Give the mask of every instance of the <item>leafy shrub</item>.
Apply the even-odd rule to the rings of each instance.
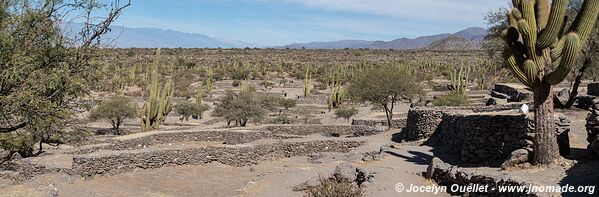
[[[209,106],[205,104],[201,104],[193,103],[189,101],[185,101],[175,105],[174,109],[177,113],[181,115],[180,121],[188,121],[190,117],[194,116],[199,118],[199,119],[203,118],[203,113],[211,108]]]
[[[343,108],[340,108],[335,111],[335,116],[336,114],[337,118],[343,118],[348,121],[349,121],[350,118],[354,116],[358,113],[358,109],[357,109],[353,107],[349,108],[345,107],[341,107]]]
[[[101,120],[105,120],[109,122],[112,126],[114,131],[117,135],[121,134],[119,129],[121,124],[125,119],[134,118],[136,115],[136,108],[132,102],[128,97],[122,96],[115,96],[110,98],[110,99],[99,104],[97,108],[92,111],[89,116],[89,119],[93,121]]]
[[[293,124],[295,122],[294,119],[290,118],[288,114],[280,114],[280,115],[273,119],[272,119],[271,123],[274,124]]]
[[[468,96],[464,94],[457,92],[446,95],[442,96],[441,96],[433,100],[433,104],[436,106],[464,106],[469,105]]]
[[[263,106],[262,99],[259,99],[255,92],[249,91],[242,91],[238,93],[228,90],[225,94],[216,105],[213,115],[216,117],[220,117],[225,118],[229,127],[233,121],[237,125],[242,126],[246,126],[247,122],[251,119],[255,121],[262,120],[267,113]]]
[[[297,101],[295,99],[291,99],[281,98],[280,100],[279,98],[279,102],[278,100],[280,106],[284,108],[286,110],[290,109],[288,108],[292,108],[296,106],[297,106]]]
[[[326,178],[320,177],[319,179],[320,185],[313,187],[306,191],[305,197],[359,197],[363,196],[363,191],[360,187],[349,180],[335,177],[336,176],[331,176],[331,178]]]

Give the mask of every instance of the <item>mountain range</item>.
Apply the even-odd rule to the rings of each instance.
[[[391,41],[377,41],[355,40],[347,40],[328,42],[322,42],[300,43],[276,47],[279,48],[295,48],[318,49],[332,49],[355,48],[384,49],[417,49],[429,47],[431,44],[436,43],[435,48],[440,49],[440,41],[447,41],[444,43],[453,42],[452,46],[461,45],[465,45],[474,46],[474,47],[480,43],[488,33],[486,29],[478,27],[471,27],[452,34],[448,33],[426,36],[418,37],[413,39],[405,38],[396,39]],[[457,42],[462,42],[459,44],[455,43]],[[454,49],[461,49],[459,48],[451,48]]]
[[[452,34],[448,33],[420,37],[412,39],[406,38],[402,38],[390,41],[347,40],[328,42],[299,43],[281,46],[263,46],[256,44],[224,38],[218,38],[196,33],[186,33],[177,31],[143,27],[141,28],[133,28],[118,26],[113,26],[108,34],[104,38],[108,40],[112,40],[111,44],[115,47],[120,48],[226,48],[265,48],[269,47],[276,48],[285,48],[328,49],[360,48],[379,49],[413,49],[428,48],[438,50],[450,50],[473,49],[478,48],[480,42],[487,34],[487,29],[476,27],[472,27]],[[70,24],[62,26],[68,31],[71,29],[81,29],[82,24]]]

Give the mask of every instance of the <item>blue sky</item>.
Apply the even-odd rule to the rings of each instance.
[[[214,37],[234,39],[266,46],[282,45],[301,42],[328,41],[347,39],[380,40],[390,40],[403,37],[413,38],[419,36],[458,31],[468,27],[477,26],[484,27],[483,15],[490,10],[508,6],[507,1],[501,0],[134,0],[132,4],[115,24],[127,27],[154,27],[192,33],[200,33]]]

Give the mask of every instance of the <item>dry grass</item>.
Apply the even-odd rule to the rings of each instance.
[[[363,196],[363,190],[357,185],[352,181],[345,179],[336,178],[335,176],[331,176],[331,178],[325,178],[320,175],[319,181],[320,185],[313,187],[306,191],[305,197],[359,197]]]

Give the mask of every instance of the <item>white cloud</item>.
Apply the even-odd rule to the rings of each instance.
[[[300,4],[311,7],[353,12],[391,17],[395,18],[410,19],[421,21],[436,21],[445,20],[466,22],[481,21],[482,14],[493,8],[502,7],[507,6],[507,1],[495,0],[258,0],[261,1],[284,2]]]

